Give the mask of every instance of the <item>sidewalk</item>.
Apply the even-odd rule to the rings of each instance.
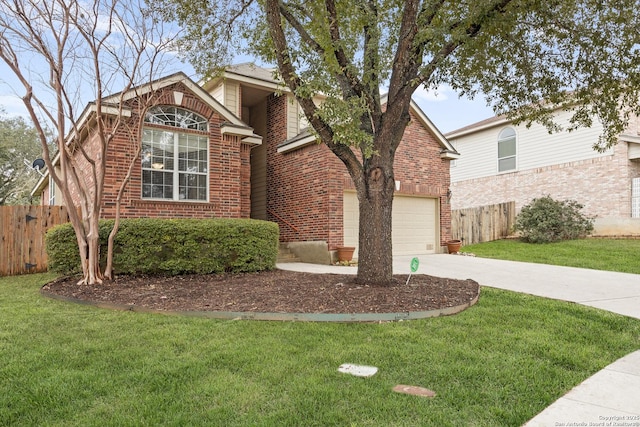
[[[476,257],[439,254],[418,256],[420,263],[417,273],[459,279],[473,279],[481,285],[577,303],[640,319],[640,275],[488,259]],[[616,361],[577,386],[524,425],[527,427],[541,427],[615,425],[640,427],[640,350]],[[356,274],[357,268],[299,263],[277,264],[280,269],[321,273]],[[412,256],[394,257],[394,274],[409,274]]]

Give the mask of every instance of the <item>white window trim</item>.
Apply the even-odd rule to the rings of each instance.
[[[55,205],[55,195],[56,197],[55,181],[51,178],[53,177],[49,177],[49,187],[48,191],[49,195],[49,205]]]
[[[498,137],[496,143],[496,168],[497,174],[503,174],[517,172],[519,163],[518,158],[519,147],[518,144],[518,135],[516,129],[511,126],[507,126],[509,127],[502,128],[498,134]],[[509,138],[500,138],[500,135],[507,129],[512,129],[514,133],[515,145],[515,154],[511,156],[499,157],[499,145],[501,141],[508,139]],[[515,163],[514,168],[506,170],[500,171],[500,160],[508,159],[510,158],[515,158]]]
[[[150,125],[161,125],[184,130],[193,130],[207,132],[208,130],[208,122],[206,118],[196,113],[180,107],[169,105],[164,106],[159,106],[149,109],[146,114],[143,122]],[[175,120],[179,115],[179,113],[182,113],[182,118],[179,122]],[[171,117],[174,117],[173,124],[171,124]]]
[[[174,154],[173,169],[163,169],[164,171],[172,173],[173,198],[144,197],[142,193],[144,182],[142,182],[141,191],[141,200],[162,201],[172,201],[186,203],[208,203],[210,197],[209,192],[210,168],[209,161],[210,149],[208,141],[206,145],[207,167],[207,173],[182,171],[179,170],[179,158]],[[193,174],[202,176],[206,176],[206,187],[205,189],[206,199],[180,199],[179,180],[180,174]],[[173,141],[174,153],[180,153],[179,152],[179,139],[181,134],[188,134],[196,136],[203,136],[208,140],[208,136],[189,133],[190,132],[177,132],[173,131]],[[159,171],[151,167],[141,167],[141,171]],[[160,130],[148,126],[147,129],[154,130]],[[168,132],[168,130],[163,130],[164,132]]]
[[[185,203],[209,203],[210,199],[210,141],[208,133],[206,131],[187,128],[179,126],[163,125],[159,123],[148,122],[145,118],[145,124],[144,129],[151,131],[159,131],[173,134],[173,169],[163,171],[172,173],[172,183],[173,193],[171,198],[144,197],[144,171],[158,171],[152,167],[143,167],[142,158],[140,159],[141,171],[141,181],[140,194],[141,200],[152,201],[171,201]],[[187,135],[204,138],[206,139],[206,172],[191,172],[178,170],[180,166],[179,151],[180,135]],[[180,199],[180,174],[193,174],[206,177],[205,182],[205,199]],[[173,107],[176,113],[181,110],[190,115],[188,118],[199,127],[203,123],[204,117],[183,108],[177,107]],[[155,114],[152,108],[146,117],[153,118]],[[163,108],[167,108],[172,106],[158,107],[161,114]],[[141,143],[144,144],[144,135]],[[204,124],[207,128],[209,124]]]
[[[640,177],[632,178],[631,195],[631,218],[640,218]]]

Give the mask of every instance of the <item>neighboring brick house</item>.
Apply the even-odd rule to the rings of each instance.
[[[515,201],[517,212],[534,198],[548,195],[559,200],[575,200],[584,205],[583,213],[596,217],[594,234],[607,236],[620,235],[640,235],[640,134],[637,120],[619,138],[618,144],[602,153],[592,149],[602,131],[602,125],[596,121],[591,128],[583,128],[570,132],[549,133],[543,125],[535,124],[528,128],[524,124],[514,125],[503,117],[495,117],[451,132],[445,135],[462,157],[451,164],[452,209],[462,209],[511,201]],[[568,125],[570,113],[559,111],[556,116],[557,123]]]
[[[325,145],[318,143],[312,134],[298,104],[288,90],[275,80],[270,70],[246,64],[229,68],[222,76],[207,82],[200,87],[181,76],[187,84],[174,81],[176,77],[165,79],[153,86],[166,92],[164,106],[178,106],[207,120],[208,131],[188,130],[195,137],[208,137],[209,145],[207,183],[188,190],[196,192],[206,190],[207,198],[185,201],[173,185],[174,194],[164,195],[162,180],[152,181],[159,171],[154,169],[155,157],[146,160],[144,151],[127,190],[126,201],[122,211],[123,217],[142,216],[248,217],[278,222],[280,229],[280,241],[286,243],[303,261],[330,262],[330,252],[340,246],[357,246],[358,212],[355,190],[345,166]],[[416,105],[412,103],[411,122],[397,151],[395,167],[396,187],[393,230],[394,254],[423,254],[440,252],[451,237],[451,217],[448,197],[450,160],[457,157],[455,150]],[[122,176],[132,154],[132,149],[125,138],[121,138],[110,154],[109,166],[113,179]],[[113,216],[114,184],[105,189],[105,217]],[[162,118],[156,118],[145,125],[145,131],[152,133]],[[44,179],[38,191],[46,196],[47,187]],[[179,101],[173,95],[176,91],[184,94]],[[200,169],[206,163],[193,162]],[[146,148],[157,149],[154,145],[147,144]]]
[[[178,73],[131,91],[124,97],[123,117],[127,122],[119,126],[107,152],[102,216],[109,219],[115,217],[115,202],[122,181],[132,160],[136,163],[122,199],[121,214],[125,217],[207,218],[211,217],[248,218],[250,214],[250,149],[261,143],[261,138],[200,87],[183,74]],[[90,104],[77,124],[82,136],[83,147],[94,159],[99,142],[95,133],[95,104]],[[63,200],[50,176],[46,173],[31,194],[40,195],[43,204],[62,204]],[[141,156],[136,159],[139,118],[136,114],[136,103],[141,103],[153,95],[152,106],[148,109],[143,123]],[[117,114],[117,97],[104,98],[105,108]],[[71,192],[77,202],[77,189],[72,186]],[[84,159],[78,154],[75,159],[82,164]]]

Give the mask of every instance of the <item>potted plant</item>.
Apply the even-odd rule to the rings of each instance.
[[[457,254],[460,249],[462,245],[462,241],[458,239],[454,239],[454,240],[447,241],[447,246],[449,255],[450,254]]]
[[[355,251],[355,247],[338,247],[336,248],[338,261],[344,262],[348,262],[352,260],[354,251]]]

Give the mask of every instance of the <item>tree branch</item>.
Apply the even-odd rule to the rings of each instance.
[[[305,97],[301,97],[296,94],[301,85],[301,81],[299,77],[296,73],[289,55],[289,47],[283,30],[281,24],[282,15],[281,14],[282,9],[279,0],[266,0],[266,7],[267,21],[275,48],[275,53],[279,68],[285,83],[290,89],[300,104],[313,127],[320,137],[322,141],[343,161],[353,178],[357,176],[362,167],[356,156],[350,148],[342,144],[339,144],[334,141],[333,132],[330,126],[326,123],[316,114],[317,108],[312,99]]]
[[[398,39],[398,45],[392,66],[392,72],[390,80],[388,98],[388,107],[395,105],[397,97],[399,96],[401,91],[406,91],[406,86],[407,82],[413,80],[417,73],[421,56],[415,55],[415,51],[414,47],[416,35],[418,31],[417,22],[419,0],[407,0],[405,3]],[[405,94],[402,98],[402,103],[410,103]]]
[[[325,51],[323,47],[307,32],[303,25],[287,8],[285,4],[278,0],[278,8],[280,13],[291,26],[291,27],[295,29],[305,43],[320,56],[325,56]]]
[[[487,17],[491,17],[502,14],[506,8],[513,0],[501,0],[492,5],[482,16],[472,20],[464,30],[465,37],[457,39],[454,38],[444,45],[441,48],[433,57],[426,66],[424,71],[421,72],[417,79],[418,84],[425,83],[431,76],[441,63],[459,47],[463,45],[470,39],[472,39],[478,35],[486,23]],[[449,26],[448,31],[450,33],[462,27],[464,23],[463,21],[456,21]],[[434,17],[427,14],[424,18],[432,20]],[[479,21],[481,17],[484,22]]]
[[[355,65],[347,56],[342,45],[342,41],[340,32],[336,6],[334,0],[325,0],[325,7],[328,15],[329,33],[331,38],[333,54],[336,60],[340,70],[336,76],[341,85],[345,99],[353,96],[364,97],[364,87],[356,75],[352,71]]]

